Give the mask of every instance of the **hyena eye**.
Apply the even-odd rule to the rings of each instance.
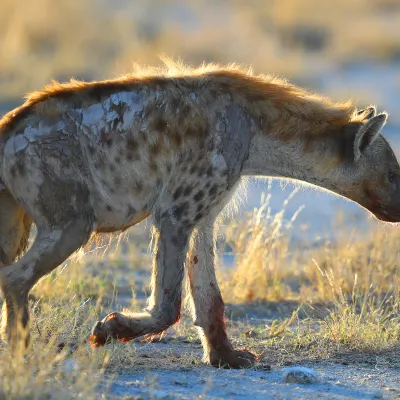
[[[388,175],[389,182],[392,183],[393,183],[395,179],[395,175],[394,173],[390,171]]]

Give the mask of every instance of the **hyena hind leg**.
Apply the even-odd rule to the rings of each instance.
[[[33,285],[42,277],[50,272],[68,258],[73,252],[86,243],[91,233],[93,224],[91,220],[83,218],[69,221],[63,226],[49,228],[38,225],[38,234],[32,246],[22,258],[15,263],[0,269],[0,282],[4,297],[1,331],[2,338],[13,346],[23,340],[27,346],[29,339],[28,325],[29,321],[28,294]]]
[[[171,217],[167,216],[155,221],[156,235],[156,253],[153,265],[152,290],[149,307],[146,313],[123,313],[113,312],[94,325],[90,339],[92,347],[99,347],[107,343],[110,338],[125,342],[144,335],[153,335],[161,333],[179,320],[181,307],[182,285],[184,274],[184,263],[186,256],[188,239],[192,228],[185,227],[176,221],[172,221]]]
[[[231,368],[244,368],[253,366],[257,362],[257,357],[252,353],[246,350],[235,350],[232,345],[227,335],[225,323],[224,309],[224,305],[216,277],[214,264],[215,260],[214,221],[215,219],[210,216],[205,218],[199,225],[192,235],[186,264],[188,269],[189,284],[195,323],[198,327],[204,350],[204,357],[205,361],[216,367]]]

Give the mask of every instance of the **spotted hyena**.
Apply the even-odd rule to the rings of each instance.
[[[2,118],[0,124],[0,276],[4,299],[2,329],[4,339],[13,339],[28,322],[28,294],[33,285],[86,243],[92,234],[124,230],[151,215],[156,229],[157,243],[153,268],[152,291],[148,309],[142,313],[112,313],[95,324],[90,340],[94,347],[103,346],[110,336],[124,342],[140,336],[160,333],[179,320],[184,272],[186,267],[193,307],[194,322],[201,335],[206,360],[215,366],[246,367],[256,362],[256,356],[245,350],[235,350],[227,336],[224,320],[224,306],[214,270],[214,220],[235,191],[241,176],[261,175],[306,181],[353,200],[373,213],[378,219],[391,222],[400,221],[400,168],[391,148],[380,132],[387,119],[385,112],[377,115],[374,106],[358,112],[351,103],[337,104],[270,76],[255,76],[238,68],[209,66],[194,70],[140,72],[113,80],[98,82],[73,81],[63,84],[55,82],[29,95],[25,103]],[[15,261],[25,249],[32,222],[36,224],[38,233],[32,246],[23,257]]]

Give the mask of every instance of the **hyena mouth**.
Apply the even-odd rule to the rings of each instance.
[[[390,207],[385,207],[381,205],[378,207],[374,206],[373,210],[369,209],[374,215],[376,218],[382,221],[386,222],[395,223],[399,223],[400,221],[400,212],[397,211]]]

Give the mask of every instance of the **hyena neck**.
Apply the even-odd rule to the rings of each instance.
[[[248,175],[272,177],[279,177],[303,181],[335,192],[341,194],[339,189],[335,184],[338,174],[342,174],[342,167],[343,162],[340,155],[340,144],[334,137],[322,136],[311,142],[307,142],[304,136],[296,136],[287,141],[279,139],[275,136],[264,134],[258,134],[253,137],[251,144],[248,158],[244,165],[242,172],[243,175]]]

